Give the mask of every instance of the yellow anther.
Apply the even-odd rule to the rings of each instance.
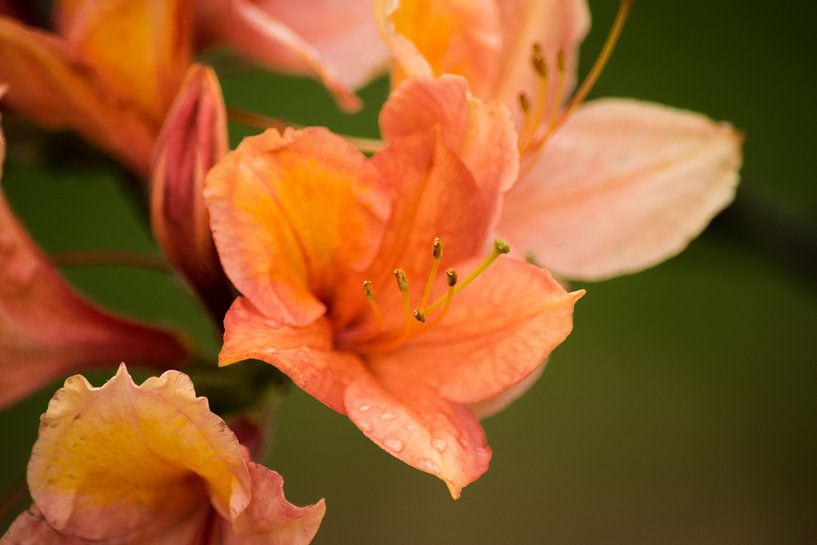
[[[375,296],[374,291],[373,284],[371,281],[367,280],[363,282],[364,296],[368,299],[374,299]]]
[[[539,43],[534,43],[532,49],[531,59],[531,63],[533,68],[540,77],[545,78],[547,77],[547,64],[541,47]]]
[[[432,247],[432,254],[436,261],[437,260],[441,259],[443,252],[443,244],[440,238],[436,237],[433,242]]]
[[[493,244],[494,250],[500,254],[506,254],[510,252],[510,248],[509,244],[505,241],[500,239],[496,239]]]
[[[456,285],[458,279],[456,271],[452,268],[448,268],[446,272],[446,280],[449,287],[452,287]]]
[[[419,308],[417,308],[413,310],[412,314],[415,319],[419,322],[421,323],[425,323],[426,321],[426,312]]]
[[[520,92],[518,95],[518,99],[520,107],[523,113],[527,114],[530,109],[530,100],[526,93]]]
[[[382,315],[378,305],[375,299],[375,295],[372,281],[367,280],[363,282],[364,295],[371,309],[376,321],[375,326],[375,331],[379,330],[382,320]]]
[[[407,292],[408,288],[408,282],[406,274],[403,269],[398,268],[393,271],[393,274],[396,280],[398,288],[401,292]]]

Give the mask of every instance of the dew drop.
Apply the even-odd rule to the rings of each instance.
[[[358,406],[358,410],[361,412],[366,412],[370,410],[371,408],[372,407],[368,404],[365,404],[365,403]]]
[[[407,423],[405,427],[407,431],[412,431],[414,430],[416,426],[412,423],[411,422]]]
[[[421,467],[426,471],[433,473],[437,473],[441,470],[438,464],[432,460],[425,457],[420,463]]]
[[[388,421],[395,419],[395,415],[389,412],[385,412],[380,415],[381,420]]]
[[[271,328],[272,328],[276,329],[281,327],[281,320],[280,320],[276,318],[270,318],[265,320],[265,325]]]
[[[372,430],[372,426],[369,422],[363,421],[364,422],[359,422],[358,425],[361,430],[365,432],[369,432]]]
[[[446,449],[447,445],[447,441],[444,439],[440,438],[436,438],[432,440],[432,445],[437,451],[442,452]]]
[[[385,446],[390,450],[396,452],[400,452],[404,449],[404,444],[402,440],[397,439],[393,438],[389,438],[384,441]]]

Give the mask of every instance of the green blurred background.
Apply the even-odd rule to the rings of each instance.
[[[589,295],[577,306],[575,332],[554,355],[544,375],[526,396],[484,424],[495,454],[490,471],[453,503],[441,482],[408,467],[380,451],[343,418],[293,388],[283,402],[272,465],[286,477],[288,498],[299,504],[327,497],[328,510],[316,544],[669,544],[816,544],[817,540],[817,288],[813,245],[817,226],[817,185],[815,181],[815,78],[817,7],[809,1],[695,1],[639,0],[612,61],[593,95],[633,96],[696,110],[730,121],[746,133],[744,180],[738,203],[682,255],[642,274],[586,286]],[[31,130],[8,118],[9,159],[4,184],[10,200],[37,240],[49,251],[112,248],[157,251],[113,168],[76,162],[46,164],[24,144]],[[227,104],[308,124],[322,124],[348,134],[377,136],[376,115],[388,87],[382,79],[362,92],[368,108],[353,118],[339,113],[320,86],[311,81],[229,69],[222,74]],[[155,273],[111,268],[66,270],[67,276],[88,295],[114,309],[193,332],[211,355],[218,347],[202,312],[174,280]],[[0,492],[21,481],[41,413],[56,384],[0,415]],[[598,53],[617,4],[612,0],[590,1],[595,25],[582,51],[584,72]],[[233,144],[250,131],[233,126]]]

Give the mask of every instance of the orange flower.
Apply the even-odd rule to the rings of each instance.
[[[114,0],[107,2],[84,0],[59,0],[55,8],[58,33],[53,34],[23,24],[12,18],[0,16],[0,81],[9,85],[8,103],[23,115],[46,127],[73,129],[142,175],[147,173],[154,141],[190,61],[192,42],[190,0]]]
[[[357,109],[361,103],[351,90],[361,86],[387,67],[388,54],[380,38],[373,14],[371,0],[300,0],[296,2],[282,2],[275,0],[200,0],[195,8],[202,45],[223,43],[238,49],[244,56],[282,71],[317,76],[336,97],[341,106],[348,110]]]
[[[589,28],[589,13],[585,0],[376,0],[378,23],[394,58],[393,75],[395,82],[450,73],[465,76],[478,97],[498,99],[514,112],[522,161],[520,179],[507,194],[497,233],[536,261],[565,277],[594,280],[636,271],[658,263],[680,252],[733,198],[741,162],[741,139],[729,125],[717,123],[697,114],[633,100],[608,98],[581,105],[603,68],[620,33],[633,0],[624,0],[607,43],[587,79],[568,101],[575,80],[578,46]],[[385,139],[396,138],[422,127],[404,127],[405,112],[395,110],[382,124]],[[426,123],[449,126],[446,98],[442,96],[434,106],[435,117],[426,113]],[[421,85],[408,92],[429,93]]]
[[[276,544],[304,545],[310,542],[317,531],[325,511],[324,500],[302,509],[294,506],[285,500],[281,475],[246,459],[246,452],[223,420],[209,410],[206,398],[196,397],[190,378],[173,370],[136,387],[123,363],[115,377],[101,387],[93,388],[81,375],[70,377],[54,396],[41,420],[40,431],[28,468],[28,482],[33,502],[31,509],[18,517],[0,543],[4,545],[77,545],[95,543],[112,545],[214,543],[233,545]]]
[[[487,469],[491,453],[472,405],[501,398],[539,370],[545,358],[571,332],[573,304],[583,292],[568,294],[546,271],[501,255],[509,250],[502,241],[495,242],[487,258],[481,258],[503,194],[516,177],[518,157],[511,120],[503,107],[465,96],[461,104],[470,114],[454,143],[438,126],[390,141],[388,147],[367,160],[352,144],[321,128],[267,132],[246,140],[209,172],[205,190],[215,242],[228,276],[243,294],[225,316],[225,341],[220,356],[220,366],[255,357],[278,367],[304,390],[353,421],[366,436],[404,462],[444,479],[454,497]],[[419,105],[405,115],[423,115]],[[390,100],[382,114],[387,117],[394,105]]]
[[[110,365],[122,357],[158,368],[184,363],[188,356],[188,351],[181,339],[174,333],[123,319],[103,311],[80,296],[51,266],[14,216],[4,196],[0,191],[0,329],[0,408],[7,406],[51,381],[77,369]],[[4,140],[0,133],[0,168],[4,157]]]

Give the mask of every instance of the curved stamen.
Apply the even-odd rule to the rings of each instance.
[[[376,301],[373,285],[371,281],[367,280],[363,282],[364,296],[369,304],[375,318],[374,332],[379,331],[382,323],[382,314]]]
[[[443,254],[443,244],[440,238],[438,237],[434,239],[432,247],[432,254],[434,259],[418,308],[423,309],[426,305],[430,297],[434,282],[436,278],[439,267]]]

